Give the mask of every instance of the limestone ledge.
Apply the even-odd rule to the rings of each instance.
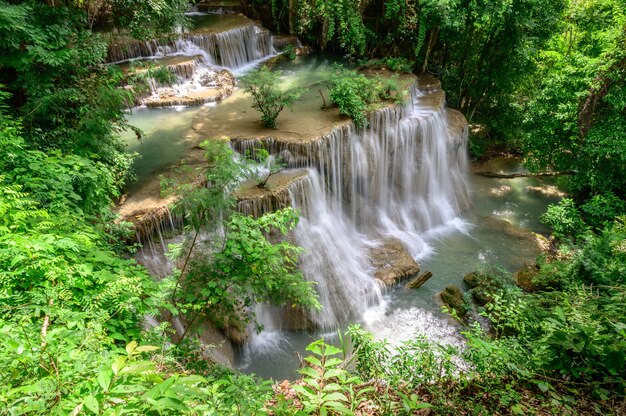
[[[257,218],[265,214],[289,207],[291,204],[291,199],[289,193],[289,186],[306,178],[307,174],[306,170],[296,170],[294,171],[279,172],[269,177],[265,186],[261,187],[257,185],[257,181],[253,181],[245,183],[234,193],[238,201],[237,208],[239,212]]]
[[[179,94],[172,88],[161,88],[157,90],[155,95],[145,99],[141,102],[150,108],[169,107],[178,105],[191,106],[195,106],[210,103],[218,102],[231,95],[235,87],[235,77],[230,71],[223,69],[212,75],[205,75],[202,80],[202,83],[207,89],[193,91],[183,94]]]

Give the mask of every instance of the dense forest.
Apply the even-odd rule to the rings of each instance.
[[[237,161],[228,145],[206,141],[206,188],[176,183],[172,190],[183,195],[175,208],[184,215],[188,238],[174,249],[178,267],[167,277],[157,281],[133,259],[132,224],[116,221],[112,209],[132,175],[133,158],[118,137],[123,129],[143,133],[128,123],[126,109],[134,104],[133,91],[122,87],[124,76],[117,66],[108,64],[106,27],[114,27],[139,40],[169,35],[187,19],[184,13],[193,5],[181,0],[0,1],[0,415],[41,414],[365,414],[626,414],[626,0],[250,0],[241,5],[245,13],[276,33],[292,33],[317,50],[338,54],[356,67],[381,66],[403,72],[432,74],[441,80],[449,107],[461,110],[470,124],[470,154],[476,161],[507,153],[521,157],[530,172],[562,172],[558,182],[570,195],[543,213],[541,220],[553,230],[549,249],[530,266],[522,288],[494,264],[473,276],[488,300],[483,311],[492,327],[486,334],[477,323],[465,323],[466,347],[461,351],[418,338],[393,348],[354,325],[349,330],[353,353],[320,340],[310,344],[300,380],[278,385],[213,364],[192,332],[197,322],[209,320],[218,327],[245,327],[255,316],[240,310],[255,303],[292,304],[314,309],[321,307],[313,288],[295,265],[302,250],[287,239],[277,243],[267,234],[287,234],[298,222],[298,212],[289,208],[256,219],[237,213],[232,192],[241,178],[258,174],[253,167]],[[145,316],[184,315],[188,324],[182,337],[173,337],[167,323],[146,329]],[[224,230],[205,257],[199,240],[213,230]],[[350,91],[363,80],[345,75],[334,83]],[[336,104],[359,97],[334,97]]]

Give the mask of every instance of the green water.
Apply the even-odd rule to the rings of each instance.
[[[126,144],[128,151],[132,153],[137,152],[140,156],[133,164],[132,169],[138,180],[127,185],[126,191],[132,192],[137,190],[148,181],[158,175],[170,166],[177,164],[196,144],[186,136],[190,129],[193,117],[201,107],[187,107],[185,108],[166,108],[154,109],[142,108],[134,109],[132,114],[128,116],[129,123],[141,129],[144,133],[143,138],[139,141],[133,131],[125,131],[120,136]]]

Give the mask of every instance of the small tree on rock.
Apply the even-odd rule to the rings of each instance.
[[[272,71],[266,67],[262,67],[253,71],[240,78],[244,91],[252,95],[253,99],[252,107],[262,113],[261,119],[265,127],[276,129],[276,119],[278,115],[284,108],[292,105],[304,92],[304,88],[293,88],[286,90],[281,89],[279,83],[279,73]]]

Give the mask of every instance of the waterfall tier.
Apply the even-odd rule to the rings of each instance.
[[[129,40],[118,40],[110,43],[108,51],[108,61],[117,63],[141,58],[148,59],[155,59],[167,56],[175,56],[180,55],[187,56],[202,55],[205,63],[235,69],[270,55],[274,53],[271,35],[267,30],[256,25],[253,21],[241,16],[236,23],[238,26],[218,31],[205,29],[179,35],[145,41]]]
[[[295,232],[297,243],[306,249],[301,258],[301,266],[306,278],[316,282],[323,310],[312,314],[312,319],[319,328],[332,329],[351,318],[358,318],[370,306],[380,301],[382,291],[368,260],[367,251],[382,246],[381,240],[392,239],[401,241],[415,259],[429,251],[423,236],[429,231],[452,222],[462,210],[468,207],[467,167],[466,156],[467,133],[466,122],[460,113],[445,108],[443,93],[436,82],[424,82],[424,88],[413,87],[407,105],[382,108],[370,114],[368,129],[356,130],[351,122],[340,126],[315,140],[299,141],[295,139],[235,139],[232,146],[242,153],[263,145],[271,154],[280,155],[290,168],[307,168],[308,174],[289,184],[291,204],[302,212],[302,218]]]

